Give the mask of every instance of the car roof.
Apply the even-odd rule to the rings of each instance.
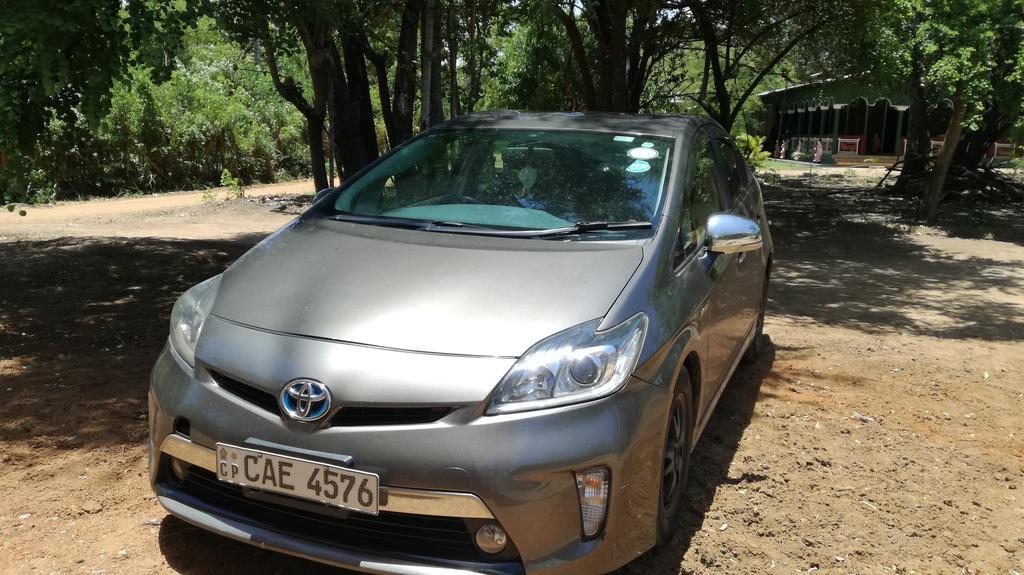
[[[711,122],[707,117],[692,115],[654,114],[625,114],[598,112],[538,112],[497,111],[467,114],[441,124],[438,128],[544,129],[579,130],[633,133],[674,137],[691,132],[701,126]]]

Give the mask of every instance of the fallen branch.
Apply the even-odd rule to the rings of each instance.
[[[1019,201],[1024,201],[1024,186],[1007,178],[998,172],[992,171],[980,171],[963,168],[963,174],[984,186],[990,186],[998,190],[1008,196]]]
[[[875,185],[874,189],[877,189],[881,187],[889,176],[899,165],[903,163],[903,159],[897,159],[892,166],[890,166],[881,180]],[[902,168],[899,170],[902,171]]]

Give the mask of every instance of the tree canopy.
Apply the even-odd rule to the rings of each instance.
[[[0,183],[8,199],[40,200],[38,180],[58,195],[82,191],[56,170],[68,166],[69,145],[59,146],[59,134],[98,155],[105,153],[154,176],[134,179],[143,190],[217,183],[214,175],[175,177],[167,174],[219,174],[224,168],[241,181],[269,180],[294,168],[245,169],[237,153],[208,156],[222,169],[187,170],[156,153],[189,129],[161,115],[174,113],[137,95],[154,94],[192,78],[198,90],[237,94],[238,75],[204,76],[192,63],[209,59],[194,49],[232,55],[234,71],[244,70],[251,108],[289,118],[270,125],[302,126],[301,151],[317,188],[330,186],[335,171],[344,178],[419,131],[448,118],[480,109],[577,110],[705,113],[736,132],[756,129],[757,91],[818,76],[866,75],[913,87],[928,108],[949,99],[973,138],[976,132],[1004,133],[1018,123],[1022,92],[1022,0],[522,0],[510,3],[493,0],[155,0],[80,0],[31,2],[14,0],[0,28]],[[111,135],[111,119],[129,93],[149,107],[144,150],[122,141],[104,153],[94,145]],[[257,149],[279,150],[284,141],[267,131]],[[933,178],[938,162],[920,164]]]

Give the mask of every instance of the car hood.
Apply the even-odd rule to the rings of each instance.
[[[224,273],[211,314],[230,321],[275,332],[411,351],[478,356],[517,357],[541,339],[569,327],[605,315],[642,260],[643,252],[639,244],[624,242],[575,242],[492,237],[408,230],[317,219],[298,219],[257,245]]]

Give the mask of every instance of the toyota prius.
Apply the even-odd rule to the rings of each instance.
[[[737,364],[757,359],[773,252],[759,185],[729,136],[713,121],[697,117],[502,112],[467,116],[425,131],[334,188],[320,192],[309,210],[258,244],[221,274],[188,289],[172,307],[169,339],[152,372],[150,395],[150,480],[160,502],[173,516],[231,539],[333,565],[373,573],[589,574],[611,571],[672,538],[684,506],[691,451]]]

